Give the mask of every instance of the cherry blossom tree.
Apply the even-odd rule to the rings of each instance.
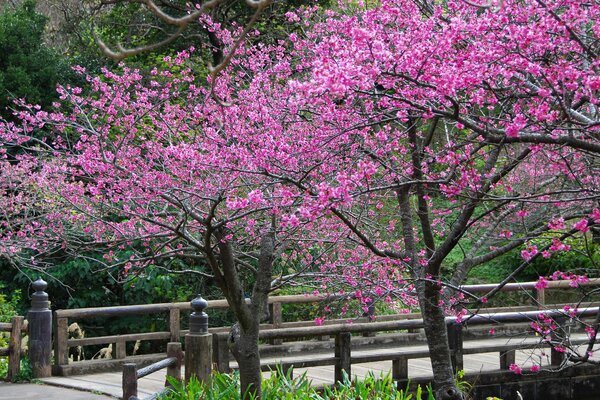
[[[62,104],[50,113],[28,105],[19,114],[20,124],[4,123],[0,125],[3,146],[21,146],[25,152],[16,158],[3,157],[2,181],[4,218],[0,236],[0,253],[17,263],[21,261],[41,268],[48,253],[59,251],[76,253],[92,249],[105,251],[102,268],[119,268],[123,277],[134,274],[147,265],[182,260],[191,272],[213,279],[226,298],[238,322],[232,331],[230,346],[239,364],[242,394],[260,396],[260,360],[258,350],[258,324],[268,316],[267,300],[269,293],[290,279],[281,277],[273,287],[274,262],[281,271],[301,267],[304,262],[316,265],[327,261],[328,251],[315,252],[311,247],[319,232],[314,223],[282,222],[282,215],[290,215],[296,201],[279,180],[252,172],[258,148],[248,141],[238,140],[223,123],[223,106],[211,99],[210,88],[197,86],[186,63],[190,52],[183,52],[172,62],[170,71],[153,71],[149,78],[125,67],[121,73],[106,71],[99,77],[87,76],[90,92],[84,96],[80,88],[60,88]],[[35,133],[45,129],[47,140],[37,140]],[[331,243],[321,242],[322,249],[331,247]]]
[[[570,251],[566,238],[588,241],[588,230],[599,223],[598,168],[600,117],[598,111],[598,31],[599,3],[504,1],[501,6],[477,8],[460,1],[425,7],[410,1],[383,1],[375,7],[351,8],[315,17],[314,10],[288,14],[291,23],[297,23],[301,29],[290,35],[291,50],[275,49],[268,61],[248,66],[255,76],[248,89],[236,92],[237,105],[229,109],[231,127],[238,115],[253,115],[246,108],[262,110],[259,127],[253,117],[236,127],[238,132],[252,132],[251,140],[262,142],[264,160],[255,172],[285,182],[302,203],[287,219],[309,221],[322,215],[342,222],[351,232],[352,255],[360,246],[376,257],[363,261],[364,272],[380,259],[407,273],[408,288],[416,291],[424,321],[439,399],[461,398],[452,373],[445,324],[444,286],[456,289],[473,268],[511,251],[520,250],[524,263],[488,294],[481,297],[462,292],[473,302],[483,304],[537,257],[550,257],[557,252]],[[344,280],[358,289],[361,267],[349,267]],[[382,295],[386,293],[384,285],[375,288]],[[460,261],[448,264],[451,255]],[[350,255],[347,261],[360,259]]]

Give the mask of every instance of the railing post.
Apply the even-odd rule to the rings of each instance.
[[[167,345],[167,358],[176,358],[177,360],[176,364],[168,366],[166,376],[171,377],[178,381],[181,381],[181,370],[183,358],[182,346],[180,342],[169,342]],[[169,381],[165,381],[165,386],[169,386]]]
[[[368,305],[367,311],[362,314],[362,316],[368,318],[368,322],[370,322],[374,321],[375,313],[375,304],[376,303],[372,302]],[[375,337],[377,333],[373,332],[365,332],[361,335],[364,337]]]
[[[500,352],[500,369],[503,370],[507,370],[509,369],[511,364],[515,364],[516,362],[516,353],[514,349],[513,350],[509,350]]]
[[[114,345],[115,350],[114,357],[116,359],[122,359],[126,358],[126,341],[120,340],[122,341],[117,341]]]
[[[170,338],[170,342],[180,342],[180,312],[179,308],[171,308],[169,312],[169,324]]]
[[[334,381],[337,383],[343,381],[343,372],[344,370],[349,379],[351,379],[351,334],[348,332],[339,332],[335,337],[335,355],[336,359],[334,375]]]
[[[273,328],[280,328],[282,324],[282,304],[279,302],[274,302],[269,305],[270,310],[270,322],[273,326]],[[270,344],[275,345],[281,345],[284,341],[281,339],[271,339]]]
[[[122,400],[128,400],[132,397],[137,398],[138,390],[137,372],[137,368],[136,364],[132,363],[124,363],[123,366],[122,384],[123,394]]]
[[[194,310],[190,316],[190,328],[189,332],[185,337],[185,380],[187,383],[193,375],[201,382],[206,382],[210,379],[212,366],[212,335],[208,333],[208,316],[204,311],[208,306],[208,302],[199,295],[191,302],[192,309]]]
[[[48,294],[44,291],[47,287],[47,283],[40,278],[31,284],[35,292],[32,296],[31,308],[28,314],[29,330],[29,356],[32,368],[33,378],[41,378],[51,376],[52,330],[52,313],[49,307]]]
[[[545,304],[545,289],[543,288],[536,288],[536,306],[539,308],[543,308],[543,307]]]
[[[229,357],[228,334],[220,333],[213,333],[213,362],[216,366],[218,372],[225,373],[230,373],[229,362]]]
[[[8,356],[9,362],[7,374],[7,378],[10,382],[19,375],[20,369],[22,330],[24,317],[20,316],[14,316],[11,321],[11,325],[12,325],[10,334],[8,352]]]
[[[554,344],[551,348],[550,361],[551,366],[560,366],[564,362],[565,358],[565,353],[560,351],[555,350]],[[554,319],[554,322],[558,325],[558,329],[564,329],[565,321],[566,323],[566,318],[559,317]],[[561,340],[557,336],[555,332],[551,332],[551,342],[554,342],[555,338]]]
[[[60,369],[62,365],[68,365],[69,362],[67,341],[68,339],[68,318],[62,317],[58,317],[55,312],[54,331],[54,369],[53,373],[56,375],[61,375],[62,373]]]
[[[463,349],[462,326],[460,323],[451,323],[447,325],[448,336],[448,340],[449,348],[451,352],[451,360],[454,372],[464,369],[463,358]]]

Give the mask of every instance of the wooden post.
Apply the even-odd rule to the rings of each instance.
[[[49,308],[48,294],[44,291],[47,287],[47,283],[40,278],[31,284],[35,292],[32,296],[32,305],[28,314],[29,330],[29,357],[32,368],[32,373],[34,378],[42,378],[51,376],[52,331],[52,313]]]
[[[500,352],[500,369],[503,370],[508,370],[511,364],[515,364],[516,360],[516,353],[514,349],[513,350],[509,350]]]
[[[180,308],[171,308],[169,312],[169,324],[170,338],[170,342],[180,342]]]
[[[122,400],[128,400],[132,397],[137,398],[138,390],[137,372],[137,368],[136,364],[132,363],[124,363],[123,366],[122,385],[123,395]]]
[[[368,318],[368,322],[370,322],[374,321],[375,313],[375,305],[373,302],[369,303],[367,311],[363,313],[362,317],[366,317]],[[376,336],[376,332],[366,332],[361,335],[364,337],[372,337]]]
[[[126,356],[126,341],[117,341],[115,344],[115,359],[124,359]]]
[[[344,370],[349,379],[351,379],[351,334],[348,332],[339,332],[335,337],[335,355],[336,359],[334,377],[334,382],[342,382],[344,378],[342,370],[343,372]]]
[[[269,305],[270,310],[270,322],[273,326],[273,328],[280,328],[282,324],[282,304],[279,302],[275,302]],[[284,341],[281,339],[271,339],[269,344],[276,345],[281,345]]]
[[[398,381],[404,381],[408,379],[408,358],[401,358],[392,360],[392,379]]]
[[[24,317],[20,316],[15,316],[12,318],[11,325],[12,325],[10,334],[8,350],[8,362],[9,362],[7,375],[7,379],[11,381],[19,375],[20,369],[22,330]]]
[[[55,370],[54,374],[61,375],[60,367],[69,363],[67,342],[68,338],[68,318],[61,317],[63,318],[55,318],[54,335],[55,335],[54,346],[54,366]]]
[[[451,360],[454,372],[464,369],[463,358],[463,350],[462,327],[461,323],[452,323],[447,326],[448,336],[448,341],[449,347],[451,351]]]
[[[564,362],[565,358],[565,353],[555,350],[554,346],[552,346],[551,351],[550,364],[553,366],[560,366]],[[559,329],[564,329],[564,327],[566,320],[564,317],[559,317],[554,319],[557,326],[558,326],[555,331]],[[551,332],[551,344],[553,345],[555,342],[554,340],[557,336],[555,332]],[[559,340],[561,338],[556,338]]]
[[[224,333],[213,333],[213,362],[216,366],[218,371],[222,373],[230,373],[229,360],[229,353],[230,355],[228,344],[228,334]]]
[[[167,358],[177,358],[177,364],[168,366],[166,376],[171,377],[178,381],[181,381],[181,370],[183,358],[182,346],[180,342],[169,342],[167,345]],[[170,386],[168,381],[165,382],[165,387]]]
[[[536,304],[538,308],[543,308],[543,307],[545,304],[545,289],[543,288],[539,288],[537,289],[536,290]]]
[[[185,337],[185,380],[187,383],[193,375],[201,382],[207,382],[210,378],[212,370],[212,335],[208,333],[208,316],[204,311],[208,306],[208,302],[199,295],[191,302],[193,312],[190,316],[190,328],[189,332]]]

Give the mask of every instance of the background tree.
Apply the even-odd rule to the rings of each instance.
[[[44,45],[43,33],[47,20],[45,16],[35,11],[35,1],[27,0],[15,10],[6,9],[0,16],[0,115],[4,118],[13,118],[11,109],[14,98],[27,98],[29,102],[45,107],[57,99],[56,86],[60,79],[64,77],[68,69],[62,58]]]

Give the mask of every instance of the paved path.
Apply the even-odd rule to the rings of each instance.
[[[76,390],[42,384],[20,384],[4,383],[0,382],[0,400],[108,400],[114,398],[104,395],[99,395],[86,391]]]

